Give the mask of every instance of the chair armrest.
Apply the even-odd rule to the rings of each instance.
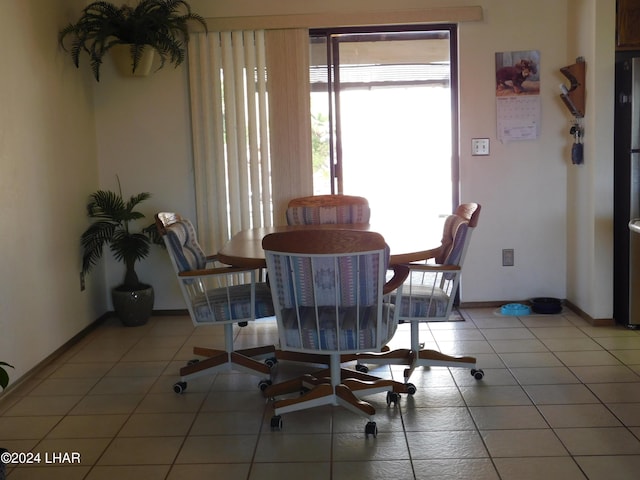
[[[228,274],[233,274],[245,272],[249,273],[257,270],[253,268],[235,267],[230,267],[222,267],[202,269],[181,272],[177,275],[180,277],[193,277],[208,276]]]
[[[408,276],[410,271],[407,265],[400,264],[390,267],[394,273],[392,278],[387,281],[383,287],[383,294],[387,294],[397,289],[401,285],[402,285]]]

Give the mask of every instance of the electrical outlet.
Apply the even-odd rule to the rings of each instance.
[[[80,272],[80,291],[84,291],[85,289],[85,276],[83,272]]]
[[[503,249],[502,252],[502,265],[505,266],[514,266],[514,249]]]
[[[489,156],[489,144],[490,146],[489,138],[472,138],[472,156]]]

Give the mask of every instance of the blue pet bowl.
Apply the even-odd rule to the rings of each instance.
[[[529,315],[531,312],[531,308],[526,305],[515,303],[512,303],[501,306],[501,314],[505,315],[514,316],[518,316]]]

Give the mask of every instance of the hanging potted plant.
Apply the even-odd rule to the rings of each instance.
[[[144,218],[143,214],[135,210],[138,204],[149,198],[150,194],[146,192],[131,196],[129,200],[125,202],[118,179],[119,192],[99,190],[91,195],[87,208],[89,217],[96,220],[81,236],[81,242],[83,249],[82,269],[83,275],[89,272],[102,256],[104,246],[108,245],[116,260],[121,261],[125,264],[125,274],[123,283],[112,289],[112,300],[116,314],[125,326],[137,326],[146,323],[152,312],[154,297],[153,287],[140,281],[135,270],[135,262],[147,257],[150,252],[150,245],[157,242],[157,232],[154,223],[136,232],[132,231],[132,224]]]
[[[67,26],[59,32],[58,40],[63,49],[69,52],[75,65],[79,67],[80,54],[84,51],[88,56],[94,76],[98,82],[103,58],[109,51],[116,53],[115,58],[116,64],[123,73],[139,76],[148,74],[152,64],[154,52],[160,57],[159,70],[167,61],[178,66],[185,60],[185,46],[189,39],[188,26],[190,22],[200,23],[207,32],[206,22],[203,17],[191,11],[190,5],[184,0],[141,0],[135,7],[124,5],[118,6],[106,1],[96,1],[84,8],[78,21]],[[64,44],[68,36],[72,39],[69,48]]]
[[[9,381],[8,373],[5,367],[13,368],[13,366],[5,362],[0,361],[0,391],[4,390],[7,386]],[[0,480],[4,480],[6,476],[5,462],[2,454],[6,454],[7,449],[0,447]]]

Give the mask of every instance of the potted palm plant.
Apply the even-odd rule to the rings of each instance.
[[[112,299],[116,314],[125,326],[136,326],[145,324],[152,312],[154,297],[153,287],[140,281],[135,270],[135,263],[149,256],[151,244],[156,242],[157,236],[155,225],[152,224],[135,232],[131,229],[133,223],[144,218],[144,214],[134,210],[140,203],[149,198],[150,194],[146,192],[131,196],[126,202],[123,197],[119,180],[118,182],[119,192],[99,190],[91,194],[87,209],[89,217],[95,220],[80,237],[83,249],[82,270],[83,275],[89,272],[102,256],[104,247],[108,245],[116,260],[122,261],[125,265],[124,283],[112,289]]]
[[[94,76],[99,82],[103,57],[110,51],[124,50],[124,67],[119,67],[133,75],[146,75],[151,67],[154,51],[160,56],[159,70],[168,61],[176,66],[180,65],[185,59],[185,46],[189,39],[188,23],[198,22],[207,31],[206,23],[203,17],[191,11],[190,5],[184,0],[140,0],[135,7],[126,5],[117,6],[107,1],[94,1],[84,8],[78,21],[67,26],[59,32],[58,40],[63,49],[69,52],[75,65],[79,67],[80,53],[85,52],[88,56]],[[68,49],[65,44],[67,37],[72,38]],[[115,58],[118,66],[118,59],[123,56],[122,51]]]
[[[0,361],[0,390],[4,390],[7,386],[9,381],[9,378],[8,373],[5,367],[13,368],[13,366],[5,362]]]

